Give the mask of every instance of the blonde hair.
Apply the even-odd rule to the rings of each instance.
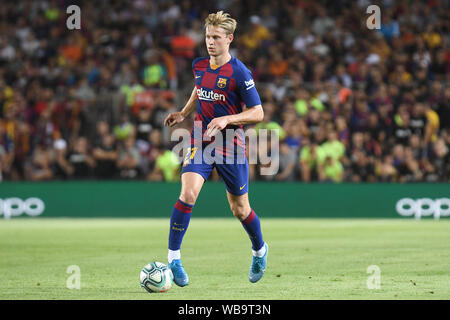
[[[229,14],[222,11],[218,11],[217,13],[213,13],[209,14],[207,18],[205,20],[205,28],[209,26],[220,27],[224,29],[226,31],[227,35],[229,34],[233,34],[237,26],[237,23],[235,19],[231,18]]]

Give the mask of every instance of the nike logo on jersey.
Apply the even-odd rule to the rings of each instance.
[[[245,183],[241,188],[240,186],[240,190],[242,190],[246,185]]]

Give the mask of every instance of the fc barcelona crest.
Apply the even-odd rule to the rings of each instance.
[[[225,78],[218,78],[217,86],[220,88],[225,88],[227,84],[227,79]]]

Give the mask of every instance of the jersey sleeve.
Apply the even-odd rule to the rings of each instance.
[[[198,62],[205,59],[205,57],[198,57],[194,59],[192,63],[192,70],[194,78],[195,78],[195,67]]]
[[[261,105],[261,101],[258,93],[255,86],[255,83],[250,71],[246,68],[240,68],[236,75],[236,88],[240,96],[248,109],[249,108],[259,105]]]
[[[192,63],[192,70],[194,78],[195,78],[195,67],[196,63],[202,58],[195,58]]]

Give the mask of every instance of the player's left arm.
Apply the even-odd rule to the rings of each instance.
[[[256,123],[262,121],[264,116],[264,112],[261,104],[249,108],[242,112],[241,113],[232,115],[226,116],[228,121],[228,125],[243,125]]]
[[[255,123],[259,122],[263,120],[264,114],[263,109],[261,103],[259,105],[249,108],[244,111],[240,113],[231,115],[214,118],[208,125],[206,134],[212,137],[218,132],[226,128],[227,125],[243,125]]]

